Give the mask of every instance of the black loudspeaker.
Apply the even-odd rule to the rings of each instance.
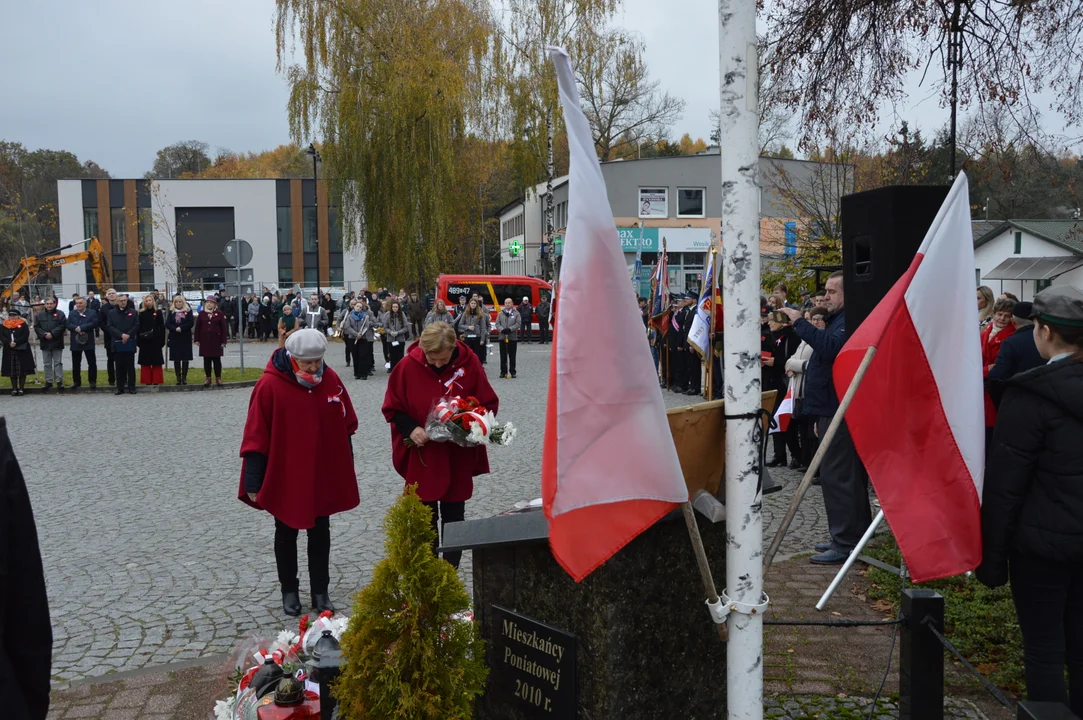
[[[844,196],[841,200],[841,219],[846,327],[848,337],[861,324],[909,267],[950,188],[946,186],[890,186]]]

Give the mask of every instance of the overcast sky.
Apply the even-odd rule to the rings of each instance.
[[[195,139],[235,151],[266,150],[288,141],[285,80],[276,72],[273,26],[274,0],[94,0],[34,0],[30,2],[5,1],[0,32],[0,67],[4,70],[0,103],[0,139],[21,142],[29,148],[68,149],[84,161],[92,158],[116,177],[139,177],[151,167],[157,149],[177,141]],[[718,105],[718,49],[717,6],[714,0],[627,0],[617,22],[645,37],[650,74],[687,103],[684,118],[672,129],[675,138],[686,132],[705,139],[710,135],[709,110]],[[911,123],[930,133],[947,122],[947,113],[927,91],[914,88],[913,106],[905,112]]]

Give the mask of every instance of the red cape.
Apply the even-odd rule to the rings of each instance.
[[[433,406],[444,396],[475,396],[480,403],[494,414],[498,412],[499,401],[476,355],[463,342],[457,341],[458,356],[438,373],[429,366],[419,345],[415,343],[390,375],[382,411],[391,426],[394,468],[409,484],[416,484],[421,501],[465,501],[472,496],[473,476],[490,472],[485,447],[462,447],[451,442],[429,443],[422,448],[408,448],[393,419],[398,411],[404,412],[420,425],[424,425]],[[447,386],[460,369],[464,372]]]
[[[307,529],[314,526],[316,518],[350,510],[360,504],[350,437],[357,431],[358,421],[350,398],[337,374],[325,364],[322,382],[311,390],[299,385],[293,377],[276,369],[271,360],[252,392],[240,453],[258,452],[268,457],[267,470],[256,503],[250,501],[244,489],[244,461],[237,498],[257,509],[264,509],[293,529]]]

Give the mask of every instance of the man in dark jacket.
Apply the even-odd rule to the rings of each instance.
[[[135,374],[135,356],[137,339],[139,331],[139,316],[135,308],[129,306],[128,294],[117,295],[117,303],[110,313],[106,328],[107,332],[106,343],[114,348],[113,358],[116,375],[116,386],[115,395],[122,395],[127,387],[128,394],[135,394],[136,379]]]
[[[531,338],[531,328],[534,311],[529,297],[523,297],[517,308],[520,318],[519,336],[521,341],[525,342],[529,342]]]
[[[1042,365],[1046,362],[1040,355],[1034,339],[1034,324],[1029,318],[1032,311],[1032,302],[1021,302],[1014,305],[1012,322],[1016,329],[1015,333],[1001,344],[1001,348],[993,368],[989,372],[985,385],[995,406],[999,407],[1006,381],[1016,375]]]
[[[419,297],[417,292],[412,292],[405,308],[411,327],[412,333],[412,337],[418,338],[423,328],[424,320],[427,312],[425,304]]]
[[[815,545],[819,553],[810,559],[815,564],[840,564],[844,562],[872,521],[868,497],[868,475],[856,452],[849,430],[842,422],[821,463],[821,484],[831,537],[831,542]],[[832,377],[833,364],[845,341],[843,274],[840,270],[828,277],[823,304],[829,311],[826,330],[819,330],[803,319],[801,311],[790,308],[780,310],[793,320],[795,333],[814,350],[806,368],[803,411],[816,417],[817,437],[823,437],[839,405]]]
[[[104,336],[103,341],[106,353],[106,365],[108,384],[112,387],[116,381],[116,373],[114,355],[114,347],[107,329],[110,315],[115,306],[117,293],[115,289],[111,288],[106,291],[105,301],[101,302],[97,311],[100,327]]]
[[[538,316],[540,344],[547,344],[549,340],[550,304],[548,296],[543,294],[535,312]]]
[[[688,340],[692,324],[696,316],[697,308],[698,293],[685,293],[685,306],[682,310],[684,315],[681,320],[682,354],[681,358],[684,364],[684,372],[687,388],[685,393],[692,396],[700,395],[702,390],[702,373],[701,358],[696,349],[690,344]]]
[[[35,319],[35,331],[38,337],[43,360],[45,379],[44,389],[48,390],[53,387],[54,381],[58,389],[63,389],[63,358],[64,336],[67,326],[67,319],[64,313],[56,307],[56,300],[53,296],[45,300],[45,308],[38,313]]]
[[[81,385],[81,363],[84,356],[87,360],[89,385],[92,390],[96,388],[97,371],[95,349],[95,332],[100,326],[98,314],[94,311],[88,308],[86,299],[81,297],[75,299],[75,305],[67,319],[67,326],[70,333],[70,342],[72,357],[73,376],[72,389],[78,389]]]
[[[32,509],[25,482],[7,433],[5,418],[0,418],[0,548],[0,693],[4,717],[19,720],[45,720],[49,705],[52,638],[47,596],[41,557]]]

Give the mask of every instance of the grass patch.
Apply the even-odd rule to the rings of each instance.
[[[248,380],[258,380],[264,372],[264,368],[246,368],[243,374],[239,368],[227,368],[222,370],[222,381],[226,383]],[[189,385],[201,385],[205,379],[201,362],[197,367],[193,362],[190,366],[188,377]],[[39,370],[37,375],[38,383],[31,382],[35,376],[28,376],[26,384],[26,388],[41,388],[44,383],[44,376]],[[107,374],[104,367],[98,367],[97,384],[99,388],[108,386]],[[171,367],[164,370],[164,380],[166,385],[177,385],[176,376]],[[69,388],[72,383],[72,374],[70,370],[64,370],[64,385]],[[85,365],[81,373],[84,389],[89,385],[89,379]],[[137,365],[136,375],[137,387],[142,386],[139,382],[139,370]],[[6,380],[0,389],[11,388]]]
[[[997,686],[1019,696],[1023,695],[1025,687],[1022,638],[1008,585],[989,590],[974,577],[957,576],[919,585],[939,592],[945,599],[945,634],[971,664]],[[900,581],[897,576],[871,566],[866,576],[869,581],[868,600],[890,602],[897,613],[900,598],[898,592]],[[897,567],[902,560],[895,541],[889,533],[872,541],[865,551],[869,556]],[[954,657],[949,654],[948,660],[954,662]]]

